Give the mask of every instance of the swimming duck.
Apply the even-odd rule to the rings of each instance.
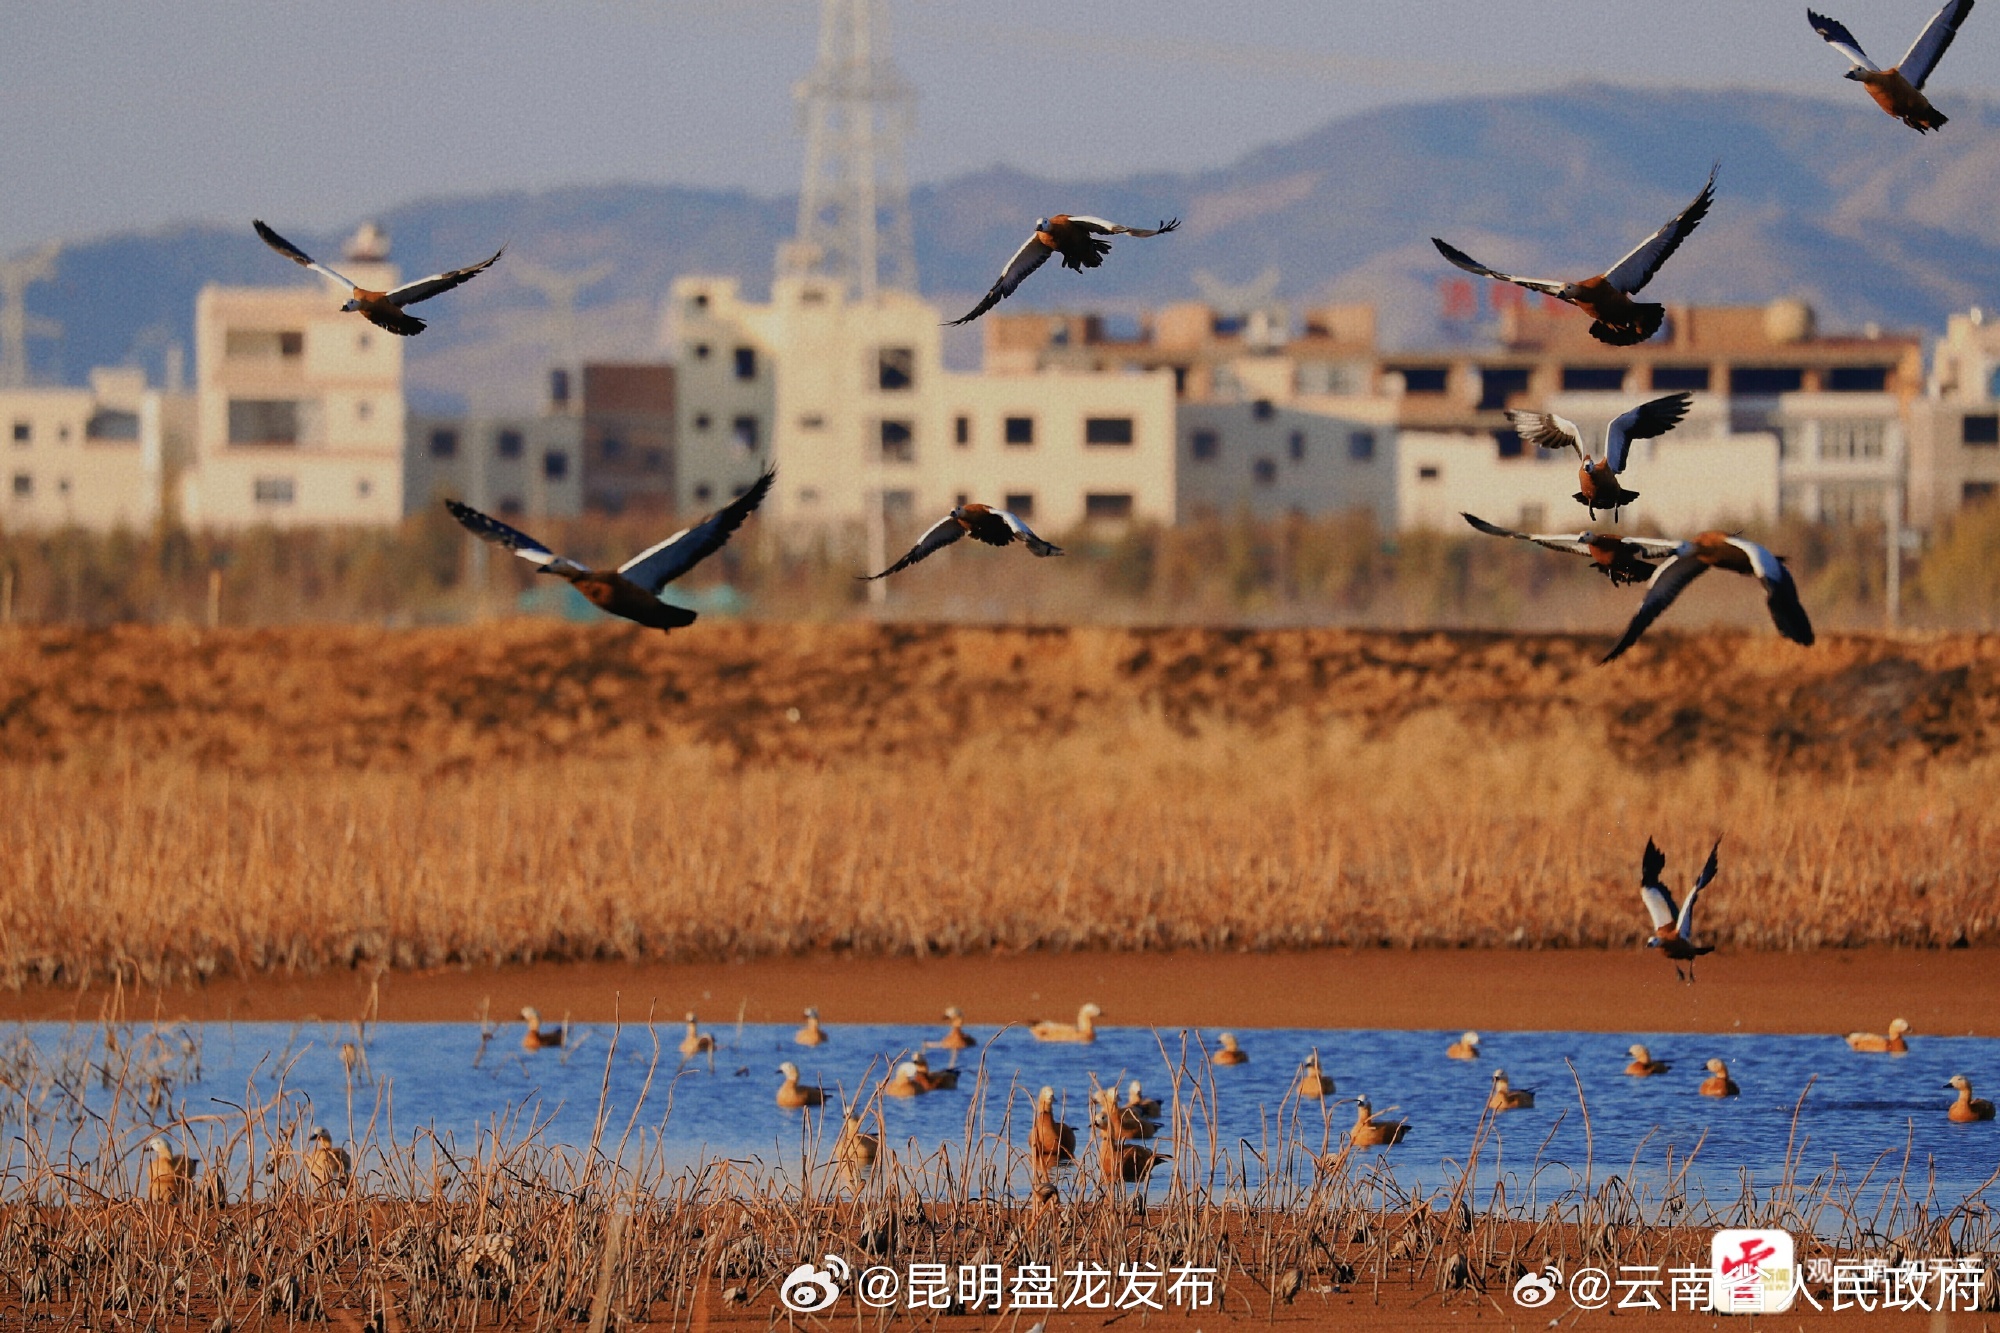
[[[803,1046],[814,1047],[821,1045],[827,1040],[826,1034],[821,1030],[818,1009],[809,1007],[804,1010],[805,1025],[796,1031],[794,1037],[795,1043]]]
[[[1211,1063],[1220,1066],[1232,1066],[1248,1063],[1249,1057],[1240,1047],[1237,1039],[1233,1034],[1224,1032],[1219,1035],[1219,1048],[1211,1056]]]
[[[1478,1032],[1469,1030],[1461,1035],[1460,1039],[1449,1045],[1446,1054],[1449,1059],[1469,1061],[1478,1059],[1480,1039]]]
[[[1357,1147],[1391,1146],[1401,1142],[1408,1132],[1409,1126],[1407,1120],[1382,1120],[1375,1116],[1369,1099],[1364,1095],[1356,1099],[1357,1114],[1355,1123],[1348,1132],[1348,1142]]]
[[[1096,1037],[1094,1020],[1102,1015],[1101,1009],[1094,1003],[1085,1003],[1079,1011],[1076,1023],[1072,1025],[1045,1020],[1035,1022],[1030,1029],[1036,1040],[1046,1042],[1081,1043],[1094,1043]]]
[[[1710,1058],[1704,1066],[1711,1076],[1702,1082],[1699,1088],[1700,1095],[1717,1098],[1738,1096],[1741,1092],[1738,1084],[1730,1077],[1725,1062],[1718,1058]]]
[[[1519,1109],[1532,1109],[1535,1104],[1535,1091],[1528,1089],[1515,1089],[1511,1087],[1504,1070],[1497,1069],[1493,1072],[1491,1090],[1485,1104],[1487,1109],[1498,1112]]]
[[[548,1048],[556,1048],[563,1046],[566,1029],[547,1030],[543,1028],[539,1011],[531,1007],[523,1007],[521,1014],[527,1025],[521,1044],[524,1050],[533,1051]]]
[[[1899,1017],[1892,1020],[1886,1035],[1862,1032],[1849,1033],[1845,1039],[1851,1050],[1868,1053],[1906,1053],[1908,1048],[1905,1036],[1910,1030],[1910,1023]]]
[[[965,1018],[958,1006],[950,1006],[944,1010],[944,1017],[948,1020],[950,1025],[946,1033],[939,1038],[925,1043],[929,1047],[944,1049],[968,1049],[977,1046],[976,1040],[964,1031]]]
[[[777,1105],[783,1108],[792,1109],[821,1106],[824,1102],[824,1093],[820,1087],[800,1084],[800,1071],[794,1063],[787,1061],[781,1063],[778,1068],[784,1079],[775,1095]]]
[[[1314,1050],[1303,1061],[1295,1086],[1298,1095],[1305,1098],[1323,1098],[1335,1093],[1334,1080],[1323,1072],[1318,1052]]]
[[[1634,1044],[1627,1049],[1630,1060],[1624,1071],[1627,1075],[1635,1077],[1646,1077],[1667,1073],[1671,1066],[1669,1062],[1652,1059],[1647,1047],[1640,1044]]]
[[[1995,1106],[1990,1100],[1973,1098],[1971,1081],[1964,1074],[1955,1074],[1944,1086],[1949,1089],[1956,1089],[1959,1095],[1949,1108],[1948,1117],[1952,1122],[1965,1123],[1995,1120]]]

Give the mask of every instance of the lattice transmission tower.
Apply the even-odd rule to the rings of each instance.
[[[794,87],[806,139],[805,165],[795,239],[782,249],[780,269],[789,276],[816,274],[844,284],[850,296],[868,301],[882,288],[916,290],[916,274],[903,143],[913,124],[914,91],[891,63],[886,0],[822,0],[817,62],[809,76]]]

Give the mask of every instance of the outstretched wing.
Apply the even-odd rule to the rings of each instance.
[[[1529,534],[1500,527],[1469,513],[1462,512],[1462,516],[1478,531],[1490,535],[1526,541],[1552,549],[1569,553],[1587,555],[1592,552],[1591,533],[1587,531],[1572,535],[1554,534]]]
[[[657,597],[665,586],[723,547],[750,514],[758,508],[774,482],[776,468],[767,468],[743,494],[696,524],[639,553],[619,567],[619,573]]]
[[[1009,261],[1002,274],[975,308],[957,320],[949,321],[950,325],[963,325],[977,318],[1014,292],[1024,280],[1045,262],[1054,251],[1036,236],[1031,236]]]
[[[478,264],[433,275],[401,286],[387,293],[387,301],[399,307],[423,301],[463,284],[479,273],[492,266],[504,252],[504,246],[490,258]]]
[[[1447,261],[1464,270],[1482,276],[1511,283],[1527,289],[1558,297],[1570,285],[1561,281],[1526,278],[1508,274],[1485,266],[1438,238],[1432,237],[1433,244]]]
[[[1818,35],[1852,62],[1857,68],[1869,72],[1879,72],[1878,68],[1867,56],[1849,30],[1839,21],[1819,14],[1809,9],[1808,14],[1809,24]]]
[[[268,246],[294,262],[313,271],[351,290],[356,289],[353,282],[337,272],[319,263],[293,244],[281,236],[260,220],[253,219],[253,228]]]
[[[955,515],[948,515],[923,534],[908,552],[888,568],[876,574],[858,577],[865,581],[880,579],[909,567],[941,549],[959,540],[968,530]]]
[[[1785,637],[1806,646],[1813,644],[1815,637],[1810,621],[1799,599],[1795,582],[1783,561],[1758,544],[1742,538],[1730,537],[1729,544],[1748,554],[1754,575],[1766,589],[1767,606],[1775,626]]]
[[[1045,557],[1065,554],[1062,549],[1041,538],[1013,513],[1007,510],[996,510],[996,514],[1002,519],[1009,529],[1017,535],[1036,557]]]
[[[1557,415],[1511,409],[1505,413],[1523,440],[1543,449],[1573,449],[1581,460],[1585,457],[1580,430],[1574,423]]]
[[[1694,942],[1694,908],[1699,894],[1715,876],[1718,869],[1719,839],[1718,837],[1704,866],[1692,885],[1676,919],[1678,933],[1686,940]]]
[[[1641,606],[1628,625],[1622,637],[1601,662],[1608,663],[1621,655],[1638,640],[1652,623],[1659,618],[1685,588],[1709,567],[1690,552],[1680,551],[1658,567],[1648,584]]]
[[[1107,235],[1122,234],[1140,238],[1150,237],[1174,231],[1179,227],[1179,218],[1163,221],[1155,229],[1141,229],[1113,223],[1103,219],[1085,215],[1069,214],[1069,220],[1093,233]]]
[[[1712,169],[1704,188],[1680,214],[1642,242],[1615,265],[1605,276],[1610,285],[1622,292],[1632,294],[1639,292],[1705,216],[1712,203],[1715,179],[1719,166],[1719,162]]]
[[[475,535],[511,551],[525,560],[565,577],[574,577],[590,573],[589,567],[567,557],[559,556],[537,540],[503,522],[454,500],[446,499],[444,505],[455,520]]]
[[[1656,437],[1673,429],[1687,415],[1692,399],[1691,393],[1681,392],[1644,403],[1627,411],[1612,421],[1607,431],[1607,459],[1613,472],[1625,471],[1632,440]]]
[[[1897,67],[1904,78],[1918,90],[1922,89],[1928,76],[1952,42],[1961,23],[1973,7],[1974,0],[1948,0],[1944,6],[1918,37]]]

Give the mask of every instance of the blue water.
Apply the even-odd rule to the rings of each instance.
[[[1851,1182],[1885,1156],[1877,1179],[1899,1175],[1907,1148],[1913,1192],[1921,1194],[1934,1170],[1937,1201],[1949,1206],[1981,1186],[2000,1164],[2000,1125],[1951,1125],[1945,1079],[1964,1071],[1983,1095],[2000,1094],[2000,1040],[1915,1036],[1908,1055],[1857,1055],[1835,1037],[1562,1032],[1488,1033],[1477,1062],[1444,1059],[1453,1032],[1237,1030],[1250,1064],[1211,1069],[1191,1047],[1182,1100],[1212,1077],[1218,1149],[1254,1179],[1282,1118],[1314,1149],[1330,1120],[1333,1143],[1353,1119],[1352,1104],[1302,1103],[1286,1096],[1300,1058],[1316,1046],[1341,1098],[1366,1093],[1377,1111],[1409,1118],[1412,1129],[1385,1161],[1405,1187],[1443,1186],[1469,1154],[1494,1067],[1539,1095],[1536,1108],[1499,1115],[1479,1161],[1482,1190],[1501,1180],[1514,1207],[1563,1193],[1584,1170],[1586,1141],[1573,1064],[1588,1111],[1594,1179],[1631,1174],[1657,1191],[1699,1141],[1687,1193],[1721,1207],[1736,1198],[1746,1169],[1761,1194],[1779,1182],[1796,1119],[1796,1177],[1807,1181],[1836,1162]],[[353,1027],[243,1023],[166,1028],[150,1059],[169,1076],[156,1108],[129,1099],[121,1113],[138,1123],[222,1113],[288,1089],[342,1142],[371,1137],[406,1144],[420,1128],[467,1148],[499,1121],[551,1145],[588,1143],[596,1125],[609,1061],[609,1140],[615,1142],[634,1109],[670,1161],[748,1160],[779,1172],[799,1164],[805,1134],[829,1144],[837,1124],[775,1106],[779,1061],[796,1061],[807,1080],[851,1097],[882,1079],[893,1058],[937,1034],[937,1027],[830,1025],[827,1045],[806,1049],[792,1042],[793,1025],[720,1027],[714,1073],[705,1058],[681,1067],[678,1024],[659,1028],[660,1059],[643,1105],[639,1096],[656,1052],[646,1029],[608,1025],[575,1025],[567,1050],[522,1052],[519,1024],[501,1028],[483,1047],[475,1024],[377,1024],[366,1029],[366,1066],[351,1083],[337,1053]],[[1094,1046],[1042,1044],[1012,1028],[979,1049],[957,1053],[963,1088],[910,1099],[881,1099],[890,1145],[913,1141],[922,1152],[965,1140],[975,1077],[983,1058],[988,1092],[974,1130],[1024,1147],[1035,1089],[1055,1086],[1062,1119],[1084,1131],[1090,1084],[1142,1079],[1148,1096],[1170,1098],[1183,1053],[1181,1032],[1105,1027]],[[19,1031],[51,1064],[62,1050],[96,1049],[98,1030],[29,1024]],[[1723,1101],[1696,1095],[1708,1057],[1724,1057],[1744,1095]],[[1626,1048],[1636,1040],[1674,1066],[1666,1076],[1625,1077]],[[112,1097],[97,1078],[66,1083],[100,1116]],[[1200,1123],[1192,1137],[1206,1152],[1208,1126]],[[60,1112],[68,1093],[40,1099]],[[934,1068],[952,1053],[932,1051]]]

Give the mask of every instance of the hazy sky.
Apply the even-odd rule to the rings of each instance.
[[[810,0],[243,0],[102,3],[98,0],[6,0],[0,7],[0,254],[55,236],[77,237],[188,220],[240,221],[254,214],[298,228],[329,227],[414,196],[618,180],[791,191],[802,161],[790,88],[813,61],[818,6]],[[1371,105],[1476,92],[1528,90],[1580,80],[1767,87],[1861,98],[1841,59],[1812,34],[1797,0],[1194,0],[890,0],[896,60],[919,94],[910,172],[928,180],[1002,163],[1063,178],[1216,163]],[[1882,64],[1898,58],[1940,0],[1825,0]],[[1946,58],[1932,88],[1988,88],[2000,80],[2000,14],[1980,10]]]

